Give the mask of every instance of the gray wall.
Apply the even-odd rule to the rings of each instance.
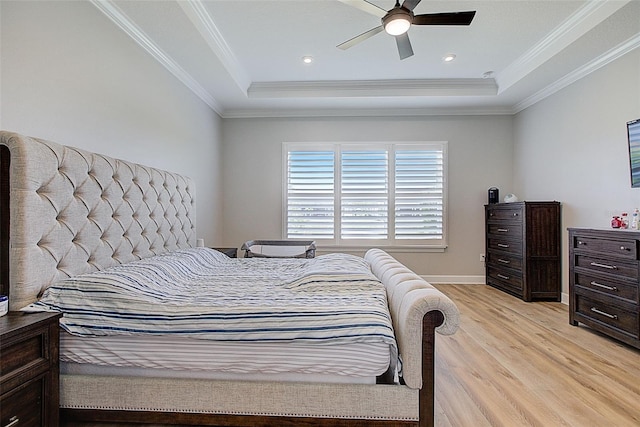
[[[457,280],[467,280],[469,276],[483,276],[484,272],[479,256],[484,250],[484,205],[487,200],[487,189],[495,185],[506,192],[511,191],[512,129],[512,118],[508,116],[437,116],[439,117],[308,118],[225,119],[223,123],[223,155],[225,191],[223,196],[224,242],[229,245],[239,245],[246,240],[260,238],[282,238],[282,142],[389,141],[448,141],[449,165],[448,175],[449,217],[449,246],[444,253],[393,252],[396,257],[419,274],[430,276],[446,275],[458,276]]]
[[[0,1],[0,128],[73,146],[100,153],[189,175],[196,180],[198,206],[197,219],[198,235],[210,242],[219,241],[221,225],[220,117],[93,6],[88,2],[26,2]]]
[[[562,202],[563,222],[563,292],[568,293],[568,248],[566,227],[609,228],[612,215],[626,211],[631,213],[635,207],[640,208],[640,189],[631,189],[626,126],[626,122],[640,118],[640,50],[637,49],[516,115],[514,119],[514,190],[529,199],[554,199]]]

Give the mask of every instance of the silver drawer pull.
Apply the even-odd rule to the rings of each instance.
[[[617,266],[613,266],[599,263],[595,262],[591,262],[590,265],[595,267],[599,267],[613,270],[617,269]]]
[[[519,214],[517,212],[512,214],[514,215],[512,216],[517,217]]]
[[[511,246],[507,244],[498,243],[497,246],[503,248],[508,248]]]
[[[630,249],[624,246],[620,246],[620,250],[625,251],[630,251]]]
[[[580,239],[577,243],[579,244],[577,245],[587,245],[586,242],[580,241]]]
[[[607,313],[597,309],[598,308],[592,307],[590,310],[595,313],[602,315],[611,319],[618,319],[618,316]]]
[[[510,278],[511,277],[500,274],[497,274],[498,277],[505,280],[509,280]]]
[[[499,232],[507,232],[510,230],[507,228],[500,228],[496,230]]]
[[[8,425],[7,423],[5,427],[12,427],[17,426],[20,421],[20,419],[16,416],[14,416],[9,419],[9,421],[10,421]]]
[[[617,287],[613,287],[601,284],[594,281],[593,281],[589,283],[593,286],[599,287],[607,290],[614,291],[618,291],[618,289]]]
[[[510,260],[500,259],[498,259],[498,262],[505,264],[510,264]]]

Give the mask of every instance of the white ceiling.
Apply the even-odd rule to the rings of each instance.
[[[336,45],[381,24],[378,17],[336,0],[259,1],[237,0],[90,0],[93,4],[223,117],[330,115],[512,114],[519,111],[626,53],[640,46],[640,1],[606,0],[546,0],[440,1],[424,0],[413,10],[416,14],[475,10],[476,16],[470,26],[413,26],[408,33],[416,55],[400,61],[394,38],[383,32],[345,51],[338,49]],[[370,0],[385,10],[393,8],[394,0]],[[448,53],[456,54],[455,62],[444,63],[441,58]],[[314,63],[303,64],[302,56],[314,57]]]

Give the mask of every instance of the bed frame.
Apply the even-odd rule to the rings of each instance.
[[[195,187],[188,177],[9,132],[0,132],[0,293],[10,295],[10,310],[17,310],[35,301],[50,284],[60,279],[195,245]],[[452,334],[458,328],[459,312],[452,301],[383,251],[373,248],[365,255],[375,275],[385,284],[399,350],[403,360],[403,373],[400,384],[381,380],[379,384],[341,384],[118,377],[75,375],[60,375],[60,416],[64,421],[117,422],[237,426],[434,426],[434,369],[435,333]]]

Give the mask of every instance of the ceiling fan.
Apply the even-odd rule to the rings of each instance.
[[[414,15],[413,10],[422,0],[405,0],[401,6],[398,0],[393,8],[387,11],[365,0],[338,0],[340,1],[381,18],[382,24],[338,45],[340,49],[345,50],[383,31],[395,37],[401,61],[414,54],[407,32],[412,25],[470,25],[475,15],[475,11],[440,13]]]

